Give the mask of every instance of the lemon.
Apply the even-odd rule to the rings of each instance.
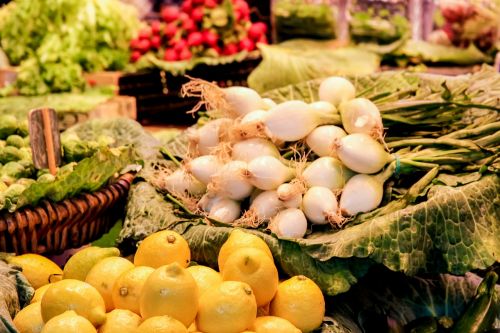
[[[272,254],[266,243],[262,239],[255,235],[250,233],[245,232],[239,229],[233,230],[228,238],[221,248],[218,257],[218,261],[219,271],[222,271],[224,264],[228,258],[232,253],[238,249],[242,248],[249,247],[260,249],[264,251],[272,260],[273,258]]]
[[[200,297],[207,291],[217,286],[222,282],[222,278],[220,274],[216,271],[209,267],[204,266],[200,265],[191,266],[186,269],[190,272],[193,277],[198,287]]]
[[[73,311],[67,311],[63,313],[54,317],[47,321],[41,332],[42,333],[98,333],[94,327],[89,320],[83,317],[78,315]]]
[[[46,291],[51,285],[52,284],[47,284],[35,290],[35,293],[31,301],[31,303],[40,302],[43,296]]]
[[[87,275],[85,281],[97,289],[105,301],[106,311],[110,311],[114,308],[113,304],[112,293],[115,281],[119,278],[120,275],[134,268],[134,265],[127,259],[120,257],[109,257],[103,259],[94,265]]]
[[[185,326],[179,321],[167,315],[161,316],[155,316],[147,319],[141,324],[136,332],[139,333],[186,333],[188,332]]]
[[[176,232],[168,230],[164,230],[152,234],[145,238],[140,244],[134,257],[134,264],[137,266],[149,266],[155,268],[175,262],[179,263],[183,267],[187,267],[190,261],[191,256],[189,246],[185,239]]]
[[[45,322],[69,310],[73,310],[78,314],[88,319],[93,325],[98,326],[102,324],[106,319],[105,310],[105,303],[98,291],[92,286],[82,281],[71,279],[66,279],[61,281],[51,284],[43,296],[41,302],[41,308],[42,316]]]
[[[140,315],[139,299],[145,281],[154,270],[153,268],[145,266],[138,266],[121,274],[114,284],[112,292],[112,299],[115,308],[122,309],[126,309]]]
[[[259,249],[253,248],[240,248],[228,257],[221,272],[224,281],[239,281],[247,283],[252,289],[254,293],[258,307],[268,304],[273,298],[276,293],[279,281],[278,272],[273,260],[269,258],[265,252]]]
[[[13,320],[14,325],[19,333],[40,333],[44,325],[41,313],[41,307],[40,302],[36,302],[27,306],[17,313],[17,314]]]
[[[198,332],[197,329],[196,324],[194,321],[188,328],[188,332]]]
[[[256,333],[300,333],[302,332],[298,329],[291,323],[287,320],[283,318],[271,316],[266,316],[262,317],[258,317],[255,321],[252,328]]]
[[[200,299],[200,303],[196,320],[196,325],[199,330],[206,333],[238,333],[250,328],[256,318],[257,311],[257,307],[253,291],[249,285],[245,283],[236,281],[224,281],[219,286],[204,293]]]
[[[37,289],[47,284],[60,280],[63,272],[59,266],[52,261],[38,254],[25,254],[23,255],[10,257],[7,259],[8,263],[21,267],[24,275],[32,286],[33,288]]]
[[[106,320],[104,324],[98,328],[98,333],[136,333],[136,331],[141,322],[141,317],[134,313],[128,310],[116,309],[106,314]]]
[[[277,292],[275,297],[271,303],[270,310],[271,315],[281,317],[288,320],[299,329],[304,332],[309,332],[319,327],[322,323],[325,311],[325,302],[324,297],[319,287],[311,280],[305,276],[299,275],[291,278],[279,284]]]
[[[120,255],[120,251],[116,248],[113,247],[109,248],[103,248],[92,246],[83,249],[74,254],[67,262],[64,268],[63,275],[63,279],[75,279],[85,281],[86,277],[88,273],[95,264],[101,260],[108,257],[115,257]]]
[[[198,301],[199,295],[198,288],[194,279],[189,272],[178,263],[174,263],[160,267],[153,272],[148,278],[144,284],[140,298],[140,313],[144,319],[156,316],[168,315],[180,321],[187,327],[192,323],[195,318],[198,308]]]

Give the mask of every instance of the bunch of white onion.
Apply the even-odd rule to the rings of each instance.
[[[191,158],[165,180],[167,189],[173,194],[187,195],[197,200],[198,209],[209,218],[225,223],[252,226],[268,223],[272,231],[281,237],[296,238],[304,237],[309,223],[321,225],[328,224],[339,227],[349,218],[359,213],[371,211],[379,206],[382,200],[384,183],[388,175],[380,171],[394,159],[384,148],[380,141],[383,129],[380,111],[370,100],[355,97],[355,88],[348,80],[338,77],[331,77],[324,80],[319,87],[319,101],[310,104],[297,100],[277,104],[271,100],[262,98],[253,89],[242,87],[223,88],[215,95],[224,97],[224,102],[205,103],[212,105],[225,105],[229,111],[217,110],[224,117],[206,122],[203,126],[190,130],[188,137],[191,142]],[[297,161],[285,159],[280,152],[297,143],[305,143],[308,160]]]

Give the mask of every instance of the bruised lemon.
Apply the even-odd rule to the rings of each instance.
[[[31,303],[33,303],[40,302],[47,289],[50,287],[50,284],[47,284],[35,290],[35,293],[31,301]]]
[[[141,317],[134,313],[128,310],[120,309],[116,309],[106,314],[106,320],[104,324],[98,328],[98,333],[136,333],[136,331],[141,322]]]
[[[87,283],[77,280],[69,279],[65,279],[50,285],[43,296],[41,302],[41,308],[42,316],[45,322],[69,310],[73,310],[78,314],[88,319],[93,325],[98,326],[102,324],[106,319],[105,310],[105,304],[103,299],[99,292],[94,287]]]
[[[21,267],[24,275],[33,288],[37,289],[52,282],[58,281],[61,279],[63,272],[59,266],[47,258],[37,254],[25,254],[23,255],[10,257],[7,259],[8,263]]]
[[[97,289],[105,301],[106,311],[111,311],[114,307],[113,305],[112,292],[115,282],[121,274],[134,268],[134,265],[127,259],[120,257],[111,257],[103,259],[93,266],[87,275],[85,281]]]
[[[221,272],[224,281],[241,281],[247,283],[252,289],[254,293],[258,307],[268,304],[273,298],[276,293],[279,281],[278,272],[273,260],[262,250],[254,248],[240,248],[228,257]]]
[[[225,263],[229,256],[237,250],[241,248],[245,248],[250,247],[259,249],[263,251],[268,255],[270,259],[273,259],[272,253],[266,243],[259,237],[253,234],[243,231],[239,229],[234,229],[231,233],[227,240],[222,246],[219,252],[218,259],[218,263],[219,271],[222,271]]]
[[[19,333],[40,333],[44,325],[41,313],[41,307],[40,302],[36,302],[27,306],[17,313],[13,320],[14,325]]]
[[[251,327],[256,318],[257,312],[257,307],[254,295],[250,286],[246,283],[235,281],[225,281],[215,288],[204,293],[200,299],[199,309],[196,319],[196,327],[201,331],[205,333],[239,333]]]
[[[114,284],[112,292],[112,299],[115,308],[122,309],[126,309],[140,315],[139,301],[143,286],[149,276],[155,269],[145,266],[138,266],[121,274]]]
[[[191,266],[186,269],[193,277],[198,287],[200,297],[207,291],[217,286],[222,282],[222,278],[220,274],[216,271],[210,267],[199,265],[194,265],[196,266]]]
[[[94,246],[83,249],[74,254],[68,261],[65,266],[63,272],[63,279],[74,279],[78,280],[85,281],[87,274],[91,270],[93,266],[103,259],[110,257],[116,257],[120,255],[120,250],[114,247],[108,248],[104,248]]]
[[[324,297],[319,287],[311,280],[305,276],[299,275],[291,278],[279,284],[277,292],[275,297],[271,303],[270,310],[271,315],[281,317],[287,320],[303,332],[310,332],[319,327],[322,323],[325,311],[325,302]]]
[[[95,328],[90,321],[83,317],[78,315],[75,311],[67,311],[63,313],[54,317],[47,321],[41,332],[42,333],[97,333]]]
[[[287,320],[283,318],[272,316],[266,316],[262,317],[258,317],[255,321],[252,328],[256,333],[300,333],[302,332],[298,329],[291,323]]]
[[[168,315],[181,322],[187,327],[192,323],[195,318],[198,308],[198,301],[199,295],[198,288],[194,279],[189,272],[178,263],[174,263],[160,267],[153,272],[148,278],[144,284],[140,298],[140,312],[142,317],[146,319],[150,317]]]
[[[188,331],[184,325],[179,321],[169,316],[165,315],[163,316],[156,316],[146,319],[138,328],[136,332],[139,333],[187,333]]]
[[[189,246],[185,239],[176,232],[168,230],[163,230],[150,235],[141,242],[134,257],[134,264],[137,266],[148,266],[156,268],[176,262],[183,267],[187,267],[190,261],[191,257]]]

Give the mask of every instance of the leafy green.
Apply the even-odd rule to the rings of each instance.
[[[375,15],[372,11],[359,11],[354,13],[350,21],[350,27],[351,38],[356,42],[377,42],[381,44],[387,44],[402,39],[406,39],[410,34],[410,24],[406,17],[399,14],[387,15]]]

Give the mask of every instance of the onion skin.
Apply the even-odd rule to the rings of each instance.
[[[311,223],[320,225],[338,222],[341,220],[339,216],[338,203],[334,193],[329,189],[325,187],[316,186],[310,188],[305,194],[303,198],[302,207],[304,214]]]
[[[361,133],[354,133],[340,139],[337,148],[337,154],[342,163],[350,169],[358,173],[371,174],[378,172],[389,162],[393,160],[393,156],[386,152],[381,144],[367,134]]]
[[[263,156],[272,156],[276,158],[280,158],[280,153],[278,149],[273,143],[268,140],[260,138],[253,138],[238,142],[233,145],[232,152],[232,159],[237,160],[243,161],[248,163],[257,158]]]
[[[324,125],[316,128],[308,135],[306,139],[306,143],[313,152],[320,157],[329,156],[333,157],[337,157],[335,146],[336,140],[346,136],[347,134],[343,129],[337,126],[333,125]]]
[[[353,216],[359,213],[368,212],[378,207],[382,201],[383,195],[383,183],[377,175],[373,176],[363,174],[359,174],[352,177],[347,183],[343,190],[339,204],[342,214],[346,216]]]
[[[316,127],[321,124],[315,116],[309,105],[301,101],[289,101],[282,103],[268,111],[265,122],[267,135],[273,140],[290,141],[296,141],[305,137]]]
[[[356,93],[355,88],[350,81],[344,78],[340,77],[329,77],[323,81],[320,85],[319,90],[319,97],[321,101],[326,101],[332,104],[337,107],[343,102],[350,100],[354,98]]]
[[[219,200],[213,205],[211,209],[208,217],[220,222],[227,223],[231,223],[235,221],[240,215],[240,204],[233,200],[226,198]]]
[[[307,220],[304,214],[300,209],[294,208],[290,208],[282,211],[277,214],[273,219],[271,223],[271,228],[279,237],[290,238],[303,238],[307,230]]]
[[[302,174],[306,184],[308,187],[317,186],[325,187],[333,191],[342,189],[348,179],[352,176],[352,172],[343,166],[343,164],[338,159],[331,157],[321,157],[313,162],[306,168]]]
[[[245,172],[247,169],[247,163],[240,161],[230,161],[224,165],[220,171],[215,175],[213,176],[212,181],[209,185],[209,189],[215,193],[237,201],[242,200],[251,195],[254,187],[250,184],[245,176]]]
[[[235,86],[233,87],[223,88],[226,100],[236,114],[243,116],[248,113],[261,108],[265,105],[262,99],[258,93],[254,90],[248,87]]]
[[[348,134],[359,133],[364,133],[376,138],[380,137],[380,136],[383,131],[383,125],[380,112],[377,106],[369,100],[365,98],[356,98],[340,104],[340,109],[343,127]]]

